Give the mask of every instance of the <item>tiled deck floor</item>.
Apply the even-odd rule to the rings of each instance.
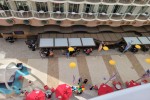
[[[139,78],[147,69],[150,69],[150,65],[145,62],[145,58],[150,58],[149,54],[142,55],[144,54],[130,54],[132,57],[129,56],[129,53],[124,54],[126,55],[117,55],[91,56],[87,56],[83,57],[83,56],[76,57],[72,57],[68,59],[65,57],[58,57],[50,59],[2,59],[1,58],[0,63],[4,63],[13,61],[16,62],[23,62],[27,67],[31,68],[31,72],[39,79],[43,82],[42,83],[46,84],[51,87],[55,87],[60,84],[65,83],[72,85],[73,85],[73,74],[75,77],[76,82],[75,84],[76,86],[79,77],[85,78],[89,79],[88,85],[86,87],[86,91],[82,95],[78,97],[79,96],[72,97],[72,100],[78,100],[76,99],[83,100],[88,99],[97,96],[97,95],[96,91],[89,91],[89,89],[88,89],[90,85],[98,85],[98,86],[102,83],[107,81],[112,74],[112,73],[117,72],[118,72],[117,79],[121,82],[125,83],[126,81],[135,80]],[[110,66],[107,62],[111,59],[115,60],[117,64],[114,66]],[[78,65],[73,69],[69,67],[69,62],[74,62]],[[136,66],[135,63],[139,63]],[[111,82],[107,83],[111,85]]]

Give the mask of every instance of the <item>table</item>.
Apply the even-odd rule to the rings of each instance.
[[[94,42],[93,38],[81,38],[81,39],[83,46],[95,46],[95,42]]]
[[[98,91],[98,95],[102,95],[113,92],[114,91],[112,87],[108,86],[108,85],[103,83],[102,85],[101,83],[99,90]]]
[[[150,40],[146,37],[138,37],[138,38],[141,42],[143,44],[150,44]]]
[[[40,40],[39,47],[43,47],[41,48],[48,47],[54,47],[54,42],[53,44],[54,40],[53,38],[40,38]]]
[[[79,38],[68,38],[69,46],[79,46],[77,47],[82,46],[81,39]]]
[[[67,38],[55,38],[55,47],[68,47],[68,43]]]
[[[142,44],[138,39],[137,37],[124,37],[124,41],[125,39],[126,43],[130,43],[132,45],[138,44]]]

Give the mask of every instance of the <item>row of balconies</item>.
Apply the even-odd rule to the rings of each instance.
[[[80,2],[85,2],[98,3],[115,3],[128,4],[134,3],[135,4],[150,4],[150,0],[69,0],[67,1]],[[67,0],[65,0],[52,0],[55,1],[62,1],[60,2],[65,1]]]
[[[41,19],[47,19],[45,18],[49,19],[50,18],[58,20],[65,20],[67,18],[71,20],[81,20],[79,19],[88,20],[93,20],[97,19],[102,20],[110,20],[108,19],[115,20],[123,20],[121,19],[128,20],[135,20],[133,19],[141,20],[145,20],[150,19],[150,15],[148,14],[142,13],[144,14],[137,14],[133,15],[135,14],[125,13],[127,14],[113,13],[109,14],[103,13],[78,13],[72,12],[62,13],[58,11],[59,12],[50,12],[38,11],[40,12],[34,11],[0,11],[0,18],[16,17],[18,18],[25,19],[29,19],[33,17]]]

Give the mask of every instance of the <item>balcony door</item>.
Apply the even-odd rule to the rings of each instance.
[[[15,1],[16,6],[18,11],[22,10],[26,11],[29,11],[29,6],[27,5],[27,1]]]
[[[10,5],[9,5],[8,1],[0,0],[0,10],[9,10],[10,9]]]
[[[53,12],[64,12],[64,3],[53,3]]]
[[[89,4],[85,4],[84,7],[84,11],[82,12],[89,13],[94,13],[94,5]]]
[[[135,8],[135,6],[128,6],[127,11],[126,9],[126,13],[131,13],[132,14]]]
[[[38,12],[41,11],[47,12],[48,10],[47,2],[36,2],[36,7]]]
[[[122,6],[120,5],[115,5],[113,10],[112,13],[119,13],[121,10]]]
[[[108,7],[110,6],[106,5],[99,5],[98,12],[101,13],[107,13]]]
[[[78,13],[79,11],[79,4],[69,4],[69,12],[73,12]]]

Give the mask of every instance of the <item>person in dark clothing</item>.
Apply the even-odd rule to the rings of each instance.
[[[88,81],[88,79],[85,79],[83,82],[85,85]]]
[[[78,80],[78,84],[80,84],[82,82],[82,78],[80,77]]]

